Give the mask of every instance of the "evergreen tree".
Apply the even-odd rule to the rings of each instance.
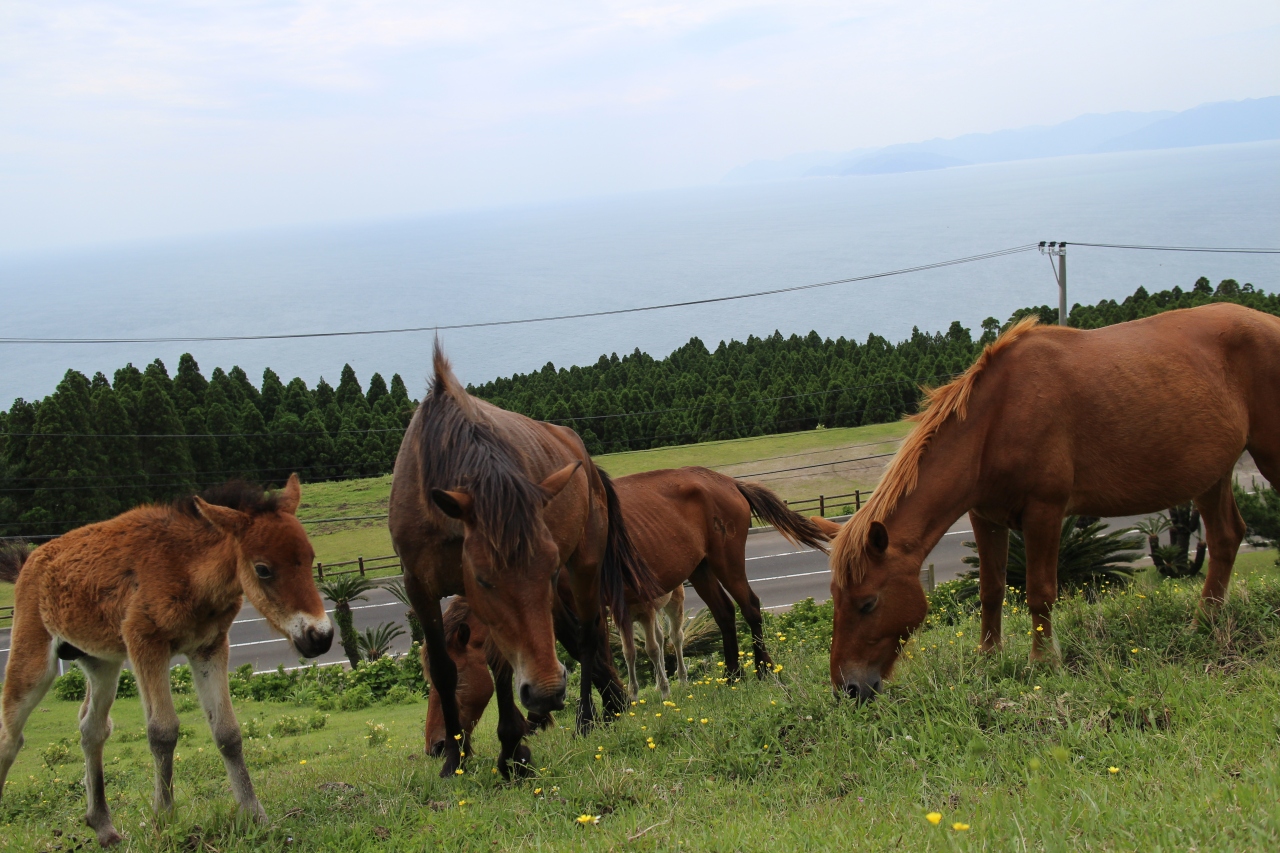
[[[358,398],[362,400],[364,395],[353,368],[348,364],[344,364],[340,377],[340,381],[335,393],[335,401],[339,408],[344,411]]]
[[[146,478],[139,454],[135,427],[120,400],[120,395],[108,385],[97,390],[93,397],[93,416],[94,430],[98,433],[102,457],[101,473],[111,479],[105,480],[110,490],[104,490],[104,505],[105,515],[117,514],[145,501],[147,497]]]
[[[209,382],[201,375],[196,359],[189,353],[185,353],[180,357],[177,374],[173,381],[173,400],[179,412],[185,415],[191,408],[203,405]]]
[[[185,427],[161,382],[149,367],[143,379],[136,420],[139,453],[143,469],[147,475],[149,497],[153,500],[161,501],[192,492],[195,485],[194,469],[185,433]]]
[[[386,383],[380,374],[375,372],[371,377],[369,386],[366,396],[366,400],[371,409],[375,410],[379,401],[388,395],[388,391]]]
[[[33,487],[28,510],[22,516],[22,521],[49,527],[45,532],[55,533],[104,517],[111,507],[105,496],[107,483],[99,478],[103,468],[101,453],[93,422],[89,379],[77,371],[68,370],[54,393],[43,402],[37,413],[27,451],[27,475]]]
[[[264,370],[259,406],[264,422],[269,423],[274,418],[276,410],[283,401],[285,394],[285,388],[278,375],[270,367]]]

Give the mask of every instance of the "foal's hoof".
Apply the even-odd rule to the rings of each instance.
[[[267,821],[267,816],[264,809],[258,802],[255,801],[250,804],[240,806],[240,813],[245,817],[250,819],[256,823],[264,825]]]
[[[456,775],[460,775],[461,769],[461,755],[456,751],[446,751],[442,768],[440,772],[440,778],[451,778]]]
[[[103,848],[112,846],[122,841],[122,837],[114,828],[109,821],[103,826],[95,826],[86,818],[86,823],[95,830],[98,842]]]

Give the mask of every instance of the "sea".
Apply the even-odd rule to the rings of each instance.
[[[78,338],[286,334],[462,324],[628,308],[817,283],[942,261],[1042,241],[1199,246],[1280,246],[1280,141],[1173,150],[1087,155],[886,175],[811,178],[749,185],[717,185],[559,203],[427,215],[398,221],[275,230],[0,257],[3,336]],[[595,362],[601,354],[642,351],[660,358],[697,335],[712,350],[720,341],[780,333],[863,339],[873,333],[897,341],[918,329],[943,332],[954,319],[976,330],[986,316],[1004,320],[1019,306],[1057,303],[1057,286],[1050,260],[1032,252],[967,265],[710,305],[503,327],[443,331],[439,337],[463,381],[478,383],[509,374]],[[268,366],[283,377],[335,383],[346,362],[365,384],[372,373],[401,374],[415,397],[425,390],[434,334],[425,333],[263,341],[120,344],[0,344],[0,402],[43,397],[70,367],[90,375],[160,358],[173,370],[181,353],[192,352],[204,372],[240,365],[256,380]],[[1123,298],[1141,285],[1151,291],[1232,277],[1270,291],[1280,288],[1280,256],[1183,253],[1068,247],[1068,294],[1070,303]]]

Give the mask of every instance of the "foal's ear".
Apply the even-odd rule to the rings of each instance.
[[[471,630],[469,624],[462,622],[457,628],[455,633],[454,640],[459,649],[465,649],[469,643],[471,638]]]
[[[884,524],[878,521],[873,521],[870,526],[868,534],[868,544],[871,549],[878,554],[883,554],[889,548],[889,535],[887,529]]]
[[[432,489],[430,493],[431,499],[444,514],[452,518],[466,522],[470,521],[473,516],[473,499],[471,495],[462,491],[448,491],[440,489]]]
[[[562,491],[582,464],[582,460],[576,460],[548,476],[539,484],[546,494],[548,502]]]
[[[249,520],[246,514],[231,508],[208,503],[199,496],[194,496],[194,503],[197,510],[202,517],[222,532],[234,535],[245,528]]]
[[[300,481],[297,474],[293,473],[289,478],[284,488],[278,493],[277,504],[280,511],[287,514],[295,515],[300,502]]]

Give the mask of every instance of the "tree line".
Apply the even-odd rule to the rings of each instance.
[[[55,534],[146,501],[164,500],[235,476],[274,484],[295,470],[311,482],[389,473],[415,404],[398,374],[388,383],[376,372],[364,389],[350,366],[344,366],[336,389],[322,378],[313,389],[298,377],[285,384],[269,367],[256,386],[241,368],[215,368],[206,380],[193,356],[184,354],[172,376],[159,359],[140,370],[130,363],[108,377],[69,370],[52,394],[38,401],[16,400],[7,412],[0,411],[0,535]],[[987,317],[977,338],[957,320],[943,333],[913,332],[897,344],[872,333],[865,341],[779,334],[721,343],[712,352],[697,336],[662,360],[639,351],[602,357],[593,365],[543,369],[468,387],[471,392],[502,407],[577,429],[593,454],[812,429],[889,422],[915,410],[922,385],[938,385],[964,370],[1001,329],[1031,313],[1046,323],[1057,323],[1056,307],[1020,308],[1005,324]],[[1187,291],[1178,287],[1152,294],[1141,288],[1126,299],[1072,307],[1069,325],[1092,328],[1223,299],[1280,315],[1280,297],[1228,279],[1214,287],[1202,277]]]

